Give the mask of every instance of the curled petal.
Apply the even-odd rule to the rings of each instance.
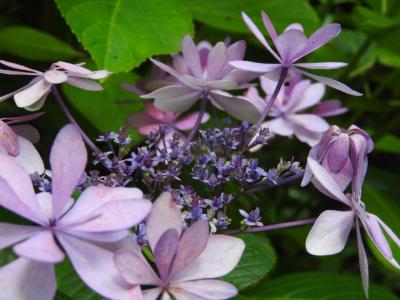
[[[42,79],[30,86],[25,88],[14,95],[14,99],[17,106],[22,108],[31,106],[32,105],[39,101],[42,97],[48,93],[52,85],[52,84],[43,79]]]

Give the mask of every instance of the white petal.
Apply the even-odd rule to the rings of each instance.
[[[15,102],[18,107],[26,107],[31,105],[40,100],[50,89],[52,85],[52,84],[43,79],[42,79],[37,82],[29,87],[15,94],[14,97]]]
[[[45,170],[44,164],[39,153],[30,141],[20,136],[19,135],[18,140],[19,140],[20,152],[14,159],[25,169],[28,174],[32,174],[36,172],[39,174],[43,174]]]
[[[65,73],[65,72],[57,70],[49,70],[44,73],[44,79],[48,82],[52,84],[60,84],[66,81],[67,81],[68,77]]]
[[[309,85],[309,86],[304,92],[299,101],[293,106],[292,111],[296,112],[304,110],[320,102],[325,92],[325,86],[321,83],[316,83]]]

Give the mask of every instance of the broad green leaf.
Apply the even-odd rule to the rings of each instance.
[[[139,100],[130,100],[136,97],[122,88],[120,83],[133,83],[136,79],[136,75],[129,73],[122,73],[111,76],[103,85],[104,89],[105,90],[96,92],[79,89],[65,84],[62,89],[68,100],[73,106],[79,112],[102,133],[108,131],[117,131],[120,127],[124,126],[125,118],[131,113],[142,109],[142,102]]]
[[[107,1],[91,0],[56,0],[59,9],[74,33],[82,44],[89,52],[99,67],[116,72],[128,71],[137,66],[151,55],[166,54],[179,50],[181,40],[185,34],[193,34],[193,28],[191,16],[180,0],[123,0]]]
[[[81,280],[78,276],[73,268],[71,263],[67,259],[62,262],[56,265],[56,269],[57,285],[58,289],[56,297],[56,300],[68,300],[72,299],[87,300],[99,300],[102,298],[97,295],[86,286]]]
[[[235,269],[224,278],[224,280],[228,281],[235,285],[240,290],[256,284],[263,278],[264,278],[273,267],[276,260],[276,254],[273,248],[267,239],[261,235],[255,235],[243,234],[236,236],[245,241],[246,247],[244,253],[239,263]]]
[[[373,33],[383,29],[387,29],[399,24],[399,21],[388,17],[384,15],[379,12],[371,10],[365,7],[357,6],[355,10],[353,15],[355,24],[364,31]]]
[[[0,49],[18,57],[38,61],[49,61],[66,60],[81,56],[83,55],[80,53],[63,41],[45,32],[33,28],[22,26],[13,26],[0,29]]]
[[[366,205],[367,211],[376,214],[380,218],[400,237],[400,223],[399,219],[400,211],[400,205],[393,200],[382,193],[367,185],[364,185],[363,192],[363,198],[362,198]],[[378,251],[372,242],[373,241],[369,241],[369,245],[372,251],[377,258],[386,266],[390,269],[394,271],[400,272],[390,264],[386,260]],[[388,240],[394,256],[396,260],[400,262],[400,250],[398,246],[388,238]]]
[[[272,280],[266,281],[262,284],[238,297],[238,300],[259,300],[263,299],[276,300],[318,300],[322,299],[359,300],[364,300],[365,298],[361,283],[361,279],[353,276],[341,274],[318,272],[305,272],[303,273],[294,273],[282,276]],[[398,299],[395,295],[385,288],[370,284],[369,300],[393,300]]]
[[[400,138],[394,135],[390,134],[386,134],[375,143],[375,150],[397,154],[400,154]]]
[[[318,27],[319,21],[317,14],[307,1],[299,0],[294,1],[292,0],[266,1],[244,0],[184,0],[184,2],[190,10],[195,20],[220,29],[237,32],[245,33],[249,32],[242,19],[241,14],[242,11],[246,12],[264,33],[265,30],[261,20],[260,12],[263,10],[268,14],[277,30],[281,31],[291,23],[297,22],[303,24],[306,32],[310,32]]]

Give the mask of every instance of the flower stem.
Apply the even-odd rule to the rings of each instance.
[[[84,132],[78,124],[67,107],[56,86],[54,84],[51,88],[53,94],[56,100],[56,101],[65,115],[69,122],[75,125],[79,131],[82,137],[85,142],[89,147],[94,152],[97,154],[101,152],[98,147],[94,144]]]
[[[201,104],[199,113],[195,124],[185,142],[185,146],[187,146],[191,141],[198,130],[204,115],[204,113],[205,113],[208,101],[208,92],[204,92],[201,96]]]
[[[246,233],[251,233],[266,232],[273,231],[281,229],[294,227],[311,224],[315,222],[317,218],[309,218],[311,219],[306,219],[281,223],[252,228],[241,230],[241,229],[225,231],[224,234],[235,235],[233,234]]]
[[[272,95],[267,104],[258,121],[256,125],[257,130],[261,126],[267,116],[275,101],[284,83],[286,76],[288,72],[288,68],[286,67],[282,67],[282,68],[278,82]]]

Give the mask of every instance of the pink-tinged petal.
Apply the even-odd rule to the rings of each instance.
[[[347,63],[341,62],[318,62],[316,63],[298,63],[294,64],[294,66],[302,68],[313,69],[335,69],[344,67],[348,65]]]
[[[256,102],[260,103],[264,103],[265,106],[265,100],[260,96],[258,91],[256,87],[252,86],[253,87],[249,87],[247,91],[246,91],[244,96],[249,99]]]
[[[243,12],[241,13],[242,17],[245,23],[248,28],[253,34],[264,46],[279,62],[281,62],[281,58],[278,55],[270,46],[266,40],[264,36],[261,32],[249,17]]]
[[[20,225],[5,223],[0,223],[0,237],[1,235],[0,244],[0,249],[6,248],[16,243],[26,239],[39,232],[43,230],[41,227],[37,226]]]
[[[1,299],[8,300],[52,300],[56,292],[56,279],[53,264],[37,262],[23,258],[19,258],[4,266],[0,270],[0,281]]]
[[[357,96],[362,96],[362,93],[360,93],[351,89],[351,88],[344,84],[331,78],[326,77],[313,74],[310,73],[300,69],[295,69],[297,70],[306,76],[307,76],[326,85],[343,92],[350,95]]]
[[[196,281],[191,281],[178,283],[174,284],[170,289],[171,293],[178,299],[180,300],[180,294],[185,291],[197,297],[201,297],[197,299],[213,300],[230,299],[237,295],[238,291],[232,284],[219,280],[198,280]],[[190,297],[186,299],[194,299]]]
[[[209,231],[209,226],[207,221],[203,220],[199,220],[190,226],[183,234],[180,240],[178,249],[177,250],[174,262],[172,267],[170,276],[173,277],[192,263],[195,259],[199,257],[204,250],[206,246],[210,236]]]
[[[272,95],[274,91],[278,81],[270,79],[264,76],[261,76],[260,79],[260,84],[262,88],[266,95]],[[283,91],[280,93],[281,94]]]
[[[274,119],[263,123],[263,128],[267,128],[272,132],[279,135],[284,136],[290,136],[294,134],[294,127],[292,123],[286,119],[282,118],[276,118]]]
[[[273,42],[274,44],[277,37],[277,34],[275,29],[267,14],[263,11],[262,10],[261,14],[264,25],[266,28],[270,37]]]
[[[117,269],[128,283],[132,284],[147,285],[160,285],[160,280],[157,275],[140,252],[130,251],[126,250],[122,250],[115,253],[114,257],[115,265]]]
[[[114,262],[114,256],[113,252],[106,250],[91,243],[63,234],[58,234],[57,236],[61,244],[67,253],[76,271],[83,282],[99,294],[107,298],[124,300],[141,299],[141,292],[139,286],[128,285],[116,268]]]
[[[46,224],[46,223],[36,199],[31,179],[29,175],[13,158],[0,154],[0,205],[22,216],[39,224]]]
[[[293,114],[286,118],[288,119],[293,123],[304,127],[308,130],[315,132],[318,132],[322,133],[329,129],[329,124],[322,118],[318,116],[311,114]]]
[[[194,76],[200,78],[202,74],[202,72],[200,58],[198,50],[192,39],[189,35],[185,35],[183,39],[181,47],[182,49],[182,54],[184,59],[189,67],[191,71]]]
[[[43,73],[34,69],[29,68],[22,65],[7,61],[3,60],[0,60],[0,64],[2,64],[8,67],[19,70],[33,73],[37,74],[41,74]]]
[[[235,68],[245,71],[253,72],[257,73],[261,73],[261,74],[274,71],[282,67],[281,66],[280,64],[269,64],[253,62],[249,61],[237,60],[235,61],[230,61],[229,64]]]
[[[32,143],[34,144],[39,142],[40,138],[40,134],[38,130],[32,126],[28,124],[23,124],[19,125],[14,125],[12,126],[12,130],[18,135],[26,139]]]
[[[33,173],[43,174],[45,170],[45,167],[42,159],[39,153],[30,141],[22,137],[18,137],[20,148],[20,153],[14,159],[25,169],[28,174],[35,174]]]
[[[53,70],[46,71],[43,76],[46,81],[52,84],[60,84],[66,81],[67,81],[68,77],[65,72],[57,70],[51,69]]]
[[[393,255],[391,249],[387,240],[382,230],[379,222],[376,216],[372,214],[367,213],[367,218],[363,220],[363,224],[366,228],[366,230],[371,239],[374,243],[380,252],[386,259],[390,261],[393,257]]]
[[[221,91],[213,91],[211,94],[212,99],[218,104],[218,106],[233,117],[243,121],[248,121],[252,123],[256,123],[260,117],[262,108],[257,106],[257,103],[251,100],[244,97],[239,96],[237,97]]]
[[[312,52],[321,47],[330,41],[334,38],[340,33],[341,29],[341,28],[340,24],[334,23],[322,27],[320,28],[312,34],[309,38],[307,42],[307,46],[302,50],[297,53],[292,59],[297,60]]]
[[[83,75],[89,75],[93,74],[93,71],[90,70],[81,66],[80,64],[73,64],[65,62],[59,61],[54,64],[55,65],[69,72],[75,73]]]
[[[172,279],[173,282],[182,282],[192,280],[212,278],[217,278],[225,275],[232,271],[239,262],[240,259],[245,248],[245,244],[241,239],[229,236],[216,234],[218,235],[211,235],[208,240],[206,248],[202,252],[192,263],[183,270],[177,274]]]
[[[346,108],[341,106],[341,102],[338,100],[326,100],[328,101],[324,101],[317,106],[313,111],[313,113],[322,117],[328,117],[340,115],[345,113],[349,110]]]
[[[147,219],[146,224],[146,232],[151,249],[154,250],[158,241],[163,233],[167,230],[172,228],[176,230],[179,236],[182,231],[182,223],[183,221],[179,210],[175,202],[171,193],[164,192],[157,198],[153,205],[152,209]]]
[[[359,261],[360,273],[361,275],[364,292],[367,298],[368,298],[369,283],[369,274],[368,261],[365,249],[363,243],[361,235],[359,222],[357,219],[356,222],[357,242],[358,248]]]
[[[309,254],[320,256],[337,254],[344,249],[346,243],[354,221],[354,211],[345,211],[325,210],[317,219],[307,237],[306,242],[306,249]]]
[[[80,196],[68,213],[61,218],[60,224],[67,226],[78,225],[95,217],[99,217],[100,215],[105,214],[104,217],[111,217],[111,212],[104,211],[107,209],[113,209],[108,204],[117,202],[123,200],[128,200],[132,201],[133,205],[137,205],[137,210],[132,217],[132,222],[138,222],[141,221],[133,217],[139,217],[144,218],[143,214],[147,214],[149,207],[149,203],[147,200],[143,200],[143,195],[142,191],[136,188],[128,188],[118,187],[114,188],[102,186],[93,186],[87,188]],[[132,205],[124,203],[122,206],[127,205],[130,211]],[[115,209],[120,208],[119,204]],[[90,223],[85,225],[85,226],[89,226]]]
[[[189,130],[193,128],[199,115],[199,113],[197,112],[193,112],[184,117],[179,119],[175,124],[174,122],[174,127],[180,130],[184,131]],[[209,119],[210,117],[208,113],[204,113],[203,116],[201,120],[201,124],[206,123]]]
[[[14,252],[18,255],[29,259],[45,263],[55,263],[63,261],[64,257],[64,253],[63,252],[56,243],[52,234],[51,231],[43,231],[22,242],[18,244],[13,247]]]
[[[208,57],[207,68],[207,79],[211,81],[212,80],[216,80],[221,78],[220,74],[227,61],[227,49],[224,43],[222,42],[218,42],[212,49],[209,53]]]
[[[164,71],[177,78],[181,75],[173,68],[157,60],[150,58],[151,62]]]
[[[41,99],[50,89],[52,85],[52,84],[43,79],[41,79],[32,85],[22,90],[14,95],[14,99],[17,106],[22,108],[27,107],[32,105]]]
[[[178,249],[179,243],[179,237],[177,231],[172,228],[165,231],[161,236],[157,243],[155,248],[153,252],[159,275],[162,281],[166,282],[170,273],[171,269],[172,262],[173,262]]]
[[[7,153],[13,156],[17,156],[20,152],[18,138],[16,134],[11,127],[1,120],[0,121],[0,146],[4,147]]]
[[[152,288],[150,289],[142,290],[143,298],[143,300],[151,300],[158,299],[158,296],[162,293],[162,289],[160,288]]]
[[[151,103],[145,103],[145,113],[150,117],[162,123],[172,123],[179,115],[179,113],[174,113],[164,112],[159,110]]]
[[[348,159],[350,143],[349,142],[349,137],[346,135],[342,135],[337,138],[331,145],[326,155],[326,159],[329,167],[329,170],[335,173],[339,172],[342,168],[343,169]]]
[[[349,201],[341,189],[331,175],[327,172],[325,168],[312,158],[308,157],[307,162],[310,168],[310,169],[314,176],[314,180],[316,180],[319,185],[326,190],[328,195],[337,200],[342,202],[347,205],[349,205]]]
[[[68,84],[81,89],[92,91],[99,91],[103,90],[103,88],[101,84],[92,80],[83,78],[75,77],[68,77],[67,81],[65,82],[68,83]]]
[[[291,110],[294,112],[298,112],[306,109],[318,103],[322,98],[325,92],[325,87],[323,84],[319,83],[315,83],[310,85],[304,90],[298,102],[294,104],[293,108]],[[296,87],[300,84],[296,85],[292,92],[294,94]]]
[[[275,42],[276,48],[277,48],[283,63],[290,64],[292,63],[294,55],[300,51],[306,46],[307,42],[307,38],[303,32],[299,30],[294,29],[290,29],[285,31],[280,35],[276,38]]]
[[[50,162],[52,173],[52,191],[54,204],[53,205],[53,217],[59,217],[65,205],[69,200],[73,191],[78,184],[85,169],[87,161],[87,152],[81,136],[77,128],[74,125],[70,124],[62,128],[57,135],[52,147],[50,155]]]
[[[74,230],[86,232],[105,232],[128,229],[129,228],[136,225],[146,217],[151,208],[151,202],[147,200],[138,200],[131,199],[127,200],[118,200],[107,203],[103,205],[97,210],[87,216],[89,219],[81,224],[71,225]]]

